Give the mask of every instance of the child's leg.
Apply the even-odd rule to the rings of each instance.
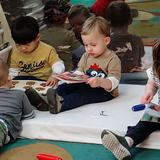
[[[9,136],[8,135],[8,130],[5,124],[1,121],[0,122],[0,148],[5,144],[7,144],[10,140]]]
[[[35,89],[31,88],[29,90],[28,88],[25,92],[25,93],[27,96],[31,104],[32,105],[38,109],[38,110],[43,111],[48,111],[49,109],[49,104],[39,95]]]
[[[45,81],[40,79],[39,79],[33,76],[16,76],[16,77],[12,79],[14,80],[32,80]]]
[[[83,87],[82,85],[78,87],[76,91],[74,91],[71,93],[63,97],[64,98],[64,102],[63,100],[61,111],[64,111],[76,108],[85,104],[95,103],[107,101],[113,99],[113,97],[110,93],[106,91],[102,88],[92,88],[87,84],[83,84]]]
[[[142,142],[153,132],[157,130],[160,130],[160,123],[149,122],[145,121],[139,121],[139,122],[136,126],[132,127],[128,127],[127,133],[126,133],[125,137],[129,137],[132,138],[134,143],[133,142],[133,146],[135,146]]]
[[[55,90],[51,88],[47,90],[47,97],[49,105],[49,109],[50,113],[55,114],[56,114],[61,111],[62,105],[62,101],[63,103],[64,97],[65,97],[70,94],[74,92],[78,89],[82,87],[83,86],[85,85],[83,83],[73,84],[68,84],[64,83],[64,84],[59,85],[57,89]]]
[[[104,130],[101,135],[102,143],[105,148],[111,151],[118,160],[129,160],[131,159],[130,148],[127,142],[124,137],[117,135],[114,133],[108,130]]]
[[[73,92],[79,88],[85,85],[84,84],[84,83],[70,84],[62,83],[64,84],[59,85],[57,89],[56,90],[56,91],[58,95],[63,97]]]
[[[140,121],[136,126],[132,127],[128,127],[127,133],[124,137],[117,135],[114,133],[108,130],[104,130],[102,133],[101,137],[102,139],[102,143],[104,146],[106,148],[112,152],[115,156],[117,158],[122,160],[126,160],[131,158],[130,152],[129,151],[131,147],[135,146],[143,141],[153,132],[157,130],[160,130],[160,123],[156,123],[150,122]]]

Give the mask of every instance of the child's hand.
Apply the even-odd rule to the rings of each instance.
[[[141,97],[141,103],[144,104],[150,103],[153,98],[153,94],[151,93],[146,93],[145,95]]]
[[[135,67],[130,70],[131,74],[133,72],[142,72],[143,71],[142,67],[135,66]]]
[[[58,80],[56,79],[51,75],[48,79],[46,83],[46,86],[50,86],[53,87],[57,84]]]
[[[100,87],[100,79],[96,77],[91,77],[93,78],[89,78],[87,82],[92,88]]]
[[[158,111],[159,113],[160,109],[160,105],[154,104],[154,110]]]
[[[68,71],[65,72],[63,72],[62,75],[70,75],[72,73]]]

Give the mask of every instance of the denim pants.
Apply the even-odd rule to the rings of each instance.
[[[64,111],[76,108],[86,104],[102,102],[111,100],[112,98],[113,100],[113,96],[108,92],[102,88],[91,88],[88,84],[82,83],[72,84],[68,84],[64,83],[64,84],[58,86],[57,90],[57,94],[62,97],[63,97],[62,107],[61,111]]]
[[[130,125],[128,128],[127,132],[125,136],[131,137],[132,138],[134,142],[134,146],[135,146],[144,141],[151,133],[155,131],[160,130],[160,123],[149,122],[145,121],[139,121],[137,125],[132,127]]]

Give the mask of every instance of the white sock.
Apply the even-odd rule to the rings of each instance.
[[[131,137],[125,137],[126,140],[130,148],[131,146],[132,148],[134,141]]]

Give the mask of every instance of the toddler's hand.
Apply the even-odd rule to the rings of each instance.
[[[133,72],[142,72],[143,71],[142,67],[139,67],[137,66],[133,68],[129,71],[132,73]]]
[[[93,78],[89,78],[87,82],[92,88],[95,88],[100,86],[100,82],[99,81],[100,79],[96,77],[91,77]]]
[[[160,110],[160,105],[156,105],[155,104],[154,109],[159,112]]]
[[[46,84],[46,86],[49,86],[54,87],[57,83],[59,81],[52,76],[50,76],[47,81]]]
[[[146,94],[145,95],[141,97],[141,103],[144,104],[150,103],[153,98],[153,95],[150,93]]]

